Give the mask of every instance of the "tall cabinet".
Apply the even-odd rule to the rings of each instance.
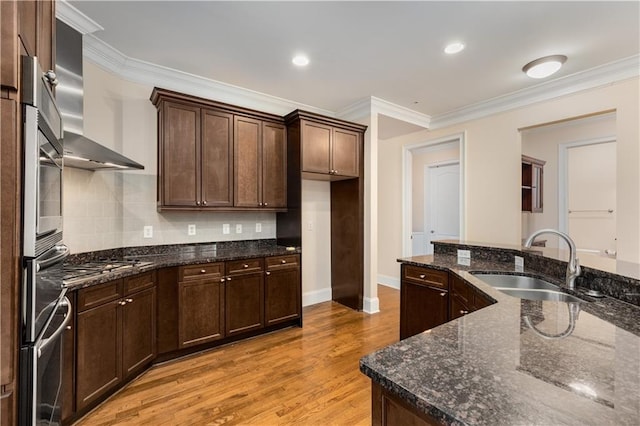
[[[297,110],[285,116],[288,140],[288,192],[288,211],[277,214],[277,233],[278,243],[282,245],[302,246],[301,201],[301,179],[321,180],[330,182],[331,222],[331,265],[332,299],[354,309],[361,310],[363,306],[364,236],[364,173],[363,162],[365,126],[304,111]]]
[[[20,263],[21,219],[21,154],[22,150],[21,135],[22,114],[20,104],[20,55],[37,56],[44,71],[55,68],[55,4],[53,0],[28,1],[4,0],[0,2],[0,51],[2,55],[0,64],[0,157],[0,250],[0,426],[17,424],[18,366],[17,356],[19,349],[19,303],[21,271]]]

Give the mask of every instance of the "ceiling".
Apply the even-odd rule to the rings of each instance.
[[[72,5],[104,27],[95,36],[130,57],[323,109],[337,111],[371,96],[433,116],[540,84],[540,80],[529,79],[521,70],[524,64],[545,55],[562,54],[569,56],[565,66],[548,81],[640,54],[640,2],[537,2],[284,2],[148,1],[68,1]],[[464,42],[467,49],[456,55],[443,54],[444,45],[457,40]],[[305,69],[297,68],[290,61],[297,52],[306,52],[311,62]]]

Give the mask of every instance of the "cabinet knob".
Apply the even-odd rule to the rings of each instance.
[[[421,279],[425,279],[426,277],[426,275],[424,274],[420,274],[419,277]]]
[[[269,275],[271,275],[271,272],[267,271],[266,272],[267,277]]]
[[[281,264],[286,264],[286,260],[281,260]]]
[[[226,279],[224,277],[220,279],[221,284],[222,283],[225,282]]]
[[[129,298],[128,298],[124,300],[128,303],[132,303],[133,301],[133,299]]]
[[[445,292],[441,292],[440,295],[442,297],[444,297],[448,294]]]
[[[70,330],[73,328],[71,327],[73,326],[69,325],[65,327],[66,330]]]
[[[247,268],[250,266],[247,264],[243,264],[243,268]]]
[[[119,301],[118,304],[121,306],[127,305],[125,304],[128,302],[121,300],[123,301]]]
[[[333,170],[333,174],[338,174],[338,171],[337,170]]]
[[[51,86],[56,86],[58,83],[57,77],[54,71],[52,70],[50,70],[45,73],[44,74],[48,81]]]
[[[267,205],[268,207],[268,203],[264,202],[266,203],[262,204],[266,207]]]
[[[263,203],[261,202],[260,201],[259,206],[263,206]]]
[[[202,274],[206,273],[206,270],[205,269],[201,269],[200,272]]]
[[[231,277],[227,277],[226,279],[227,281],[231,281]]]
[[[469,313],[469,311],[465,310],[460,310],[460,312],[459,310],[460,314],[465,315]]]
[[[207,205],[207,201],[205,200],[203,201],[202,202],[203,205]]]
[[[200,204],[200,201],[196,201],[196,205],[199,206],[200,206],[201,202]]]

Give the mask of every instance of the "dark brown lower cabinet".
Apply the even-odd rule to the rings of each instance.
[[[442,324],[448,321],[448,276],[446,272],[427,269],[402,264],[401,294],[400,338],[404,339]]]
[[[121,311],[118,299],[77,314],[77,337],[76,348],[77,352],[76,395],[76,406],[79,411],[87,406],[119,383],[122,378],[122,366],[121,362],[122,342]]]
[[[438,426],[444,424],[433,417],[421,412],[380,387],[378,384],[372,382],[372,426],[395,426],[399,425],[406,426]]]
[[[267,259],[267,270],[265,274],[265,325],[267,326],[294,319],[301,317],[301,298],[300,277],[299,256],[281,256]]]
[[[122,362],[123,374],[125,379],[130,376],[137,373],[152,361],[156,353],[156,308],[155,299],[156,297],[155,288],[150,288],[127,296],[125,300],[126,304],[122,306]]]
[[[193,267],[181,267],[181,275],[184,279],[178,283],[179,289],[179,347],[183,348],[224,338],[224,307],[225,293],[224,264],[220,263]],[[196,275],[189,275],[190,271],[195,270]]]
[[[225,305],[225,328],[226,336],[231,336],[264,328],[264,275],[263,259],[250,259],[246,260],[226,262]]]

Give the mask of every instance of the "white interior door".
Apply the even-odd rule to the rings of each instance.
[[[425,222],[427,254],[433,253],[432,241],[446,239],[458,239],[460,226],[460,171],[459,162],[450,164],[427,166],[425,176],[426,180],[425,185],[426,192],[425,197]]]

